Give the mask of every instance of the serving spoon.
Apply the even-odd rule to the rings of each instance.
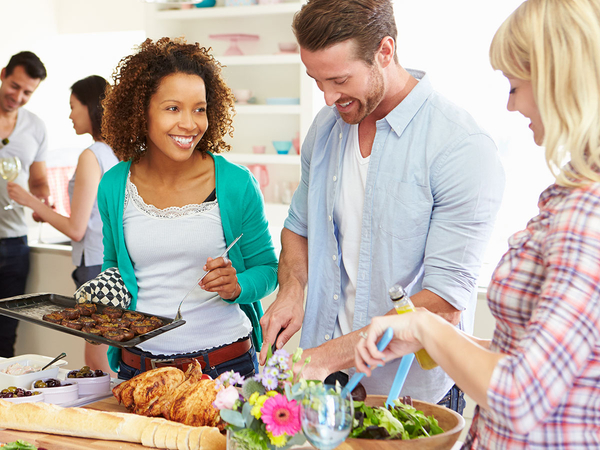
[[[196,282],[192,288],[184,297],[181,301],[178,307],[177,313],[173,321],[177,321],[182,319],[182,317],[180,309],[183,302],[196,287],[205,277],[210,271],[206,271]],[[242,233],[226,248],[224,252],[215,259],[217,259],[220,257],[224,257],[243,235]]]
[[[54,363],[61,359],[62,359],[68,355],[64,352],[60,354],[52,360],[39,371],[43,371]]]

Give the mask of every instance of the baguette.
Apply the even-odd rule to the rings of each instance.
[[[162,419],[115,412],[106,412],[82,408],[67,408],[41,402],[16,404],[0,399],[0,428],[49,433],[69,436],[141,443],[145,446],[176,450],[223,450],[227,447],[225,438],[215,427],[193,427]]]
[[[184,432],[183,431],[178,434],[177,439],[177,450],[190,450],[189,439],[190,435],[194,428],[191,427]],[[198,441],[199,443],[199,438]]]

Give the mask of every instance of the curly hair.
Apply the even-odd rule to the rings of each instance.
[[[219,153],[230,150],[230,146],[222,140],[226,134],[233,135],[232,117],[234,108],[234,97],[221,76],[221,65],[209,54],[209,50],[197,44],[188,44],[182,39],[172,39],[165,37],[154,42],[149,38],[139,46],[137,53],[124,57],[119,63],[113,74],[113,86],[109,87],[103,103],[104,113],[102,124],[102,132],[104,140],[121,160],[137,162],[146,150],[147,128],[147,114],[151,97],[155,94],[164,78],[175,73],[196,75],[203,79],[206,89],[208,128],[195,148],[202,153]]]

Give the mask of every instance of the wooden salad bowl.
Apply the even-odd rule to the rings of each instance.
[[[464,418],[454,411],[445,407],[423,401],[413,400],[413,406],[418,410],[422,411],[427,416],[433,415],[438,421],[439,425],[446,432],[434,436],[410,440],[391,440],[359,439],[349,438],[335,450],[385,450],[408,449],[431,450],[444,450],[451,449],[458,439],[465,424]],[[373,395],[366,398],[365,403],[369,406],[383,406],[386,400],[386,396],[381,396]]]

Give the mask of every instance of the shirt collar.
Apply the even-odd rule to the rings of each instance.
[[[409,73],[419,81],[417,84],[401,102],[385,117],[377,123],[387,122],[399,137],[403,131],[426,101],[433,91],[433,88],[427,74],[423,71],[411,69],[406,69]],[[331,108],[336,118],[337,123],[344,129],[348,124],[343,120],[334,104]]]
[[[428,76],[425,72],[416,70],[406,69],[410,74],[418,80],[417,84],[401,102],[385,117],[378,122],[386,121],[399,137],[406,127],[424,104],[432,93],[433,89]]]

